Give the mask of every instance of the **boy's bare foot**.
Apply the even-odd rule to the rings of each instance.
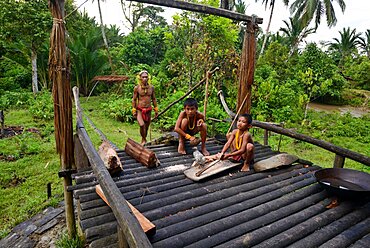
[[[206,148],[202,148],[201,151],[202,149],[202,154],[205,156],[209,156],[210,154],[207,150]]]
[[[241,169],[242,172],[245,172],[250,171],[249,164],[245,163],[244,163],[243,167]]]
[[[142,144],[143,146],[146,144],[146,140],[142,140],[141,142],[141,146]]]
[[[185,148],[184,150],[184,145],[180,143],[179,144],[178,149],[178,153],[185,155],[186,153]]]

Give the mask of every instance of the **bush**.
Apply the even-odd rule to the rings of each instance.
[[[0,110],[5,110],[10,108],[25,107],[29,104],[29,102],[32,98],[33,94],[31,92],[19,91],[20,92],[2,91],[0,89]]]
[[[33,117],[33,118],[41,120],[52,120],[54,117],[54,106],[52,96],[50,92],[45,91],[36,95],[36,97],[30,101],[30,106],[29,110]]]
[[[125,98],[125,100],[122,96],[116,95],[111,95],[111,99],[110,101],[106,103],[102,103],[103,109],[105,109],[105,113],[112,118],[123,122],[133,122],[134,118],[132,114],[132,100],[129,98]]]

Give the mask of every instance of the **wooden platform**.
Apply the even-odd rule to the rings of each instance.
[[[157,227],[157,232],[149,238],[154,247],[243,247],[243,241],[246,246],[255,247],[368,247],[370,236],[370,200],[342,201],[336,208],[326,209],[332,199],[315,180],[312,173],[321,167],[301,164],[256,173],[253,169],[249,172],[240,172],[238,167],[229,170],[199,182],[193,182],[182,173],[190,167],[194,160],[190,147],[187,147],[188,155],[177,154],[177,146],[173,145],[158,145],[150,147],[157,155],[162,164],[157,168],[148,169],[127,156],[124,151],[118,151],[119,158],[124,161],[124,174],[114,178],[123,196]],[[109,207],[95,192],[96,179],[90,170],[74,174],[75,184],[72,188],[78,204],[78,219],[80,228],[86,237],[89,247],[116,247],[117,241],[115,218]],[[255,162],[277,154],[267,147],[256,143]],[[222,145],[213,140],[207,143],[207,148],[213,155],[221,150]]]

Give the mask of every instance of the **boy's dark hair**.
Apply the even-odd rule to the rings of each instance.
[[[198,108],[198,104],[196,99],[192,98],[187,98],[184,102],[184,108],[187,106],[194,106],[197,110]]]
[[[252,116],[249,114],[243,114],[238,117],[243,117],[247,119],[248,121],[249,126],[252,122]]]

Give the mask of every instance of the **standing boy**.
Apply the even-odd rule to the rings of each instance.
[[[132,102],[132,112],[134,116],[137,120],[140,127],[140,134],[142,138],[141,143],[143,145],[145,144],[149,126],[151,121],[151,112],[152,108],[151,103],[152,101],[153,103],[155,114],[156,117],[158,114],[158,108],[154,90],[154,86],[149,83],[149,76],[150,76],[148,72],[144,70],[140,72],[137,76],[138,85],[135,86],[134,91]]]
[[[217,159],[222,159],[220,160],[228,159],[234,162],[240,162],[244,160],[243,166],[240,171],[250,171],[250,166],[253,162],[254,156],[254,146],[252,136],[249,132],[250,127],[251,129],[252,118],[250,114],[244,114],[239,116],[237,123],[237,128],[232,131],[231,133],[227,134],[227,142],[224,146],[221,152],[215,155],[207,157],[207,161],[211,161]],[[230,147],[230,153],[225,153]]]
[[[185,144],[185,139],[189,140],[191,144],[195,145],[196,139],[194,136],[196,133],[200,132],[202,145],[201,146],[201,152],[206,156],[210,155],[205,146],[207,131],[207,127],[204,121],[204,115],[198,112],[198,105],[197,101],[193,98],[187,98],[184,102],[184,110],[180,113],[176,123],[174,131],[179,134],[179,141],[178,152],[181,154],[186,154],[185,147],[184,142]]]

